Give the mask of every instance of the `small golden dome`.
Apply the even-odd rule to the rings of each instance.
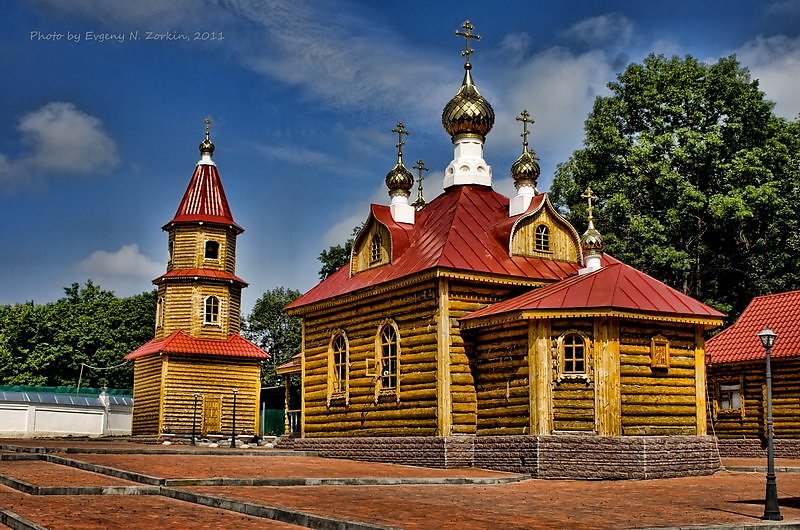
[[[484,139],[491,130],[494,124],[495,116],[491,105],[479,92],[473,81],[470,72],[471,66],[468,62],[465,66],[465,76],[459,91],[446,105],[442,114],[442,122],[444,129],[454,138],[464,135],[476,135]]]
[[[511,174],[516,184],[523,185],[530,185],[535,187],[540,174],[540,167],[537,161],[538,157],[526,149],[511,166]]]
[[[400,158],[394,168],[387,173],[385,181],[390,195],[394,195],[400,193],[407,196],[410,195],[410,191],[413,186],[414,178],[412,174],[403,164]]]
[[[207,117],[204,119],[205,129],[205,137],[203,141],[199,144],[199,148],[201,156],[206,154],[210,156],[214,154],[215,147],[213,143],[210,139],[210,133],[211,119]]]
[[[604,247],[604,240],[601,234],[594,226],[592,220],[590,220],[588,228],[581,238],[581,244],[587,255],[597,254],[603,251]]]

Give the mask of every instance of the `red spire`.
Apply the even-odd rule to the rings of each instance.
[[[231,226],[240,232],[245,231],[235,223],[215,164],[210,158],[215,146],[210,142],[207,123],[206,138],[200,145],[201,159],[197,165],[184,195],[174,217],[164,228],[174,223],[191,223],[204,222]]]

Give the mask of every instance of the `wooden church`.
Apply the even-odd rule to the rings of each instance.
[[[258,404],[260,392],[260,365],[270,355],[239,335],[241,290],[248,284],[235,275],[236,259],[236,238],[244,230],[234,222],[216,165],[212,158],[215,147],[209,136],[210,120],[206,120],[206,137],[199,146],[201,156],[175,215],[163,228],[168,234],[168,260],[166,273],[153,281],[158,288],[154,339],[127,355],[125,359],[134,361],[134,403],[132,425],[132,435],[178,434],[186,436],[195,431],[198,435],[239,433],[254,435],[258,433]]]
[[[492,169],[484,159],[484,142],[495,121],[494,111],[473,80],[470,59],[473,26],[467,22],[457,34],[467,39],[463,83],[444,109],[441,120],[454,145],[454,157],[444,172],[443,193],[426,205],[421,197],[409,204],[414,178],[403,162],[404,126],[398,123],[397,162],[386,176],[390,205],[372,205],[363,228],[355,239],[349,263],[286,307],[303,321],[301,434],[293,447],[319,451],[321,455],[444,467],[469,466],[528,472],[539,477],[602,478],[647,478],[713,473],[720,464],[706,425],[704,333],[722,324],[722,314],[603,253],[603,238],[593,224],[591,189],[585,195],[589,203],[589,228],[581,237],[536,187],[540,169],[527,141],[529,114],[521,113],[523,150],[511,169],[517,193],[509,199],[492,189]]]

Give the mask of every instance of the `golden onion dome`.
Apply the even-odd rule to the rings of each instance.
[[[473,81],[470,72],[471,66],[468,62],[465,66],[465,75],[461,86],[457,93],[446,105],[442,114],[442,123],[444,128],[451,136],[453,140],[462,135],[476,135],[485,141],[485,136],[490,132],[494,124],[495,116],[491,105],[479,92]]]
[[[199,148],[201,156],[206,154],[212,156],[215,149],[214,143],[210,141],[210,133],[211,119],[207,117],[204,119],[205,129],[205,137],[203,141],[199,144]]]
[[[581,239],[581,244],[587,255],[597,254],[603,251],[604,247],[604,240],[600,232],[596,229],[590,220],[589,226],[582,236]]]
[[[414,178],[411,172],[404,165],[401,158],[398,158],[397,164],[387,173],[385,181],[390,195],[400,194],[409,195],[414,182]]]
[[[540,167],[537,161],[539,157],[525,149],[515,162],[511,165],[511,174],[516,184],[521,185],[530,185],[535,188],[538,179],[540,175]]]

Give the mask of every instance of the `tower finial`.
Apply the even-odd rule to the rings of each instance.
[[[581,244],[585,253],[585,267],[579,270],[579,275],[596,270],[602,267],[601,257],[604,247],[604,240],[601,234],[595,227],[593,221],[593,206],[592,202],[599,199],[594,194],[591,187],[587,186],[586,191],[580,196],[588,201],[588,224],[586,232],[581,236]]]
[[[398,142],[396,146],[398,150],[398,162],[402,164],[402,148],[404,144],[403,135],[409,136],[409,132],[406,131],[404,122],[398,122],[396,127],[391,131],[398,134]]]
[[[470,56],[475,51],[470,46],[470,39],[480,40],[480,35],[472,33],[474,26],[468,19],[460,27],[465,31],[455,31],[454,34],[465,38],[465,49],[460,53],[465,59],[465,69],[471,69]]]
[[[523,137],[523,152],[528,151],[528,136],[529,132],[527,126],[529,123],[531,124],[535,123],[535,119],[531,118],[529,112],[525,109],[521,112],[520,116],[515,118],[517,122],[518,121],[522,122],[523,126],[523,132],[519,135]]]
[[[212,122],[211,118],[207,116],[204,120],[205,130],[205,136],[203,142],[199,146],[200,151],[201,155],[204,159],[209,159],[213,154],[215,147],[213,143],[210,139],[210,130]]]
[[[425,171],[429,171],[422,160],[418,160],[414,166],[411,166],[418,171],[418,196],[412,204],[417,211],[421,210],[425,206],[426,202],[423,196],[423,183],[424,179],[423,172]]]

